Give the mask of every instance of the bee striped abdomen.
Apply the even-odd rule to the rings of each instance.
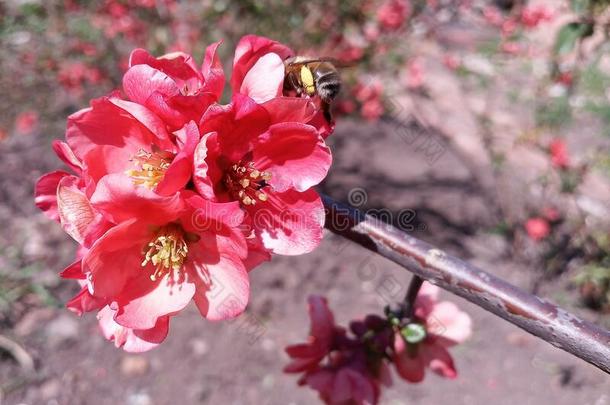
[[[337,96],[340,91],[341,87],[341,81],[339,75],[335,72],[327,72],[324,74],[319,76],[316,81],[317,87],[317,91],[320,97],[326,102],[330,102]]]

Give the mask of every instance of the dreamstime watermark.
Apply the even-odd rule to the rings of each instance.
[[[314,231],[324,225],[325,219],[332,222],[326,226],[337,231],[347,231],[354,225],[350,219],[350,209],[339,207],[334,208],[338,215],[327,215],[321,204],[317,207],[313,204],[307,204],[308,208],[286,205],[283,209],[262,207],[248,215],[248,220],[244,222],[242,213],[234,208],[215,207],[213,212],[205,209],[197,209],[191,216],[191,227],[197,232],[210,232],[222,234],[227,232],[231,228],[236,228],[248,235],[253,230],[267,230],[286,235]],[[416,211],[412,209],[404,209],[394,212],[386,208],[364,208],[368,201],[368,194],[364,188],[353,188],[348,193],[348,203],[354,208],[360,209],[361,214],[380,222],[393,225],[403,231],[411,232],[416,231],[423,231],[428,228],[425,223],[416,221],[417,217]]]
[[[434,164],[444,155],[448,148],[445,141],[442,136],[426,128],[414,119],[405,116],[403,109],[394,97],[388,97],[386,101],[388,108],[388,114],[392,119],[392,125],[395,131],[403,141],[417,153],[422,153],[426,162],[430,165]]]

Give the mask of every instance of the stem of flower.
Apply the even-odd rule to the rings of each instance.
[[[402,304],[402,315],[409,323],[413,318],[415,307],[415,301],[423,283],[425,279],[423,279],[414,273],[411,280],[406,294]]]
[[[385,257],[418,276],[475,304],[516,325],[528,332],[567,352],[592,364],[610,375],[610,332],[601,328],[570,313],[546,300],[533,295],[505,281],[408,234],[392,226],[323,195],[322,199],[326,209],[326,228],[333,232]]]

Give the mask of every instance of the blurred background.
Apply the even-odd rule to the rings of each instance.
[[[206,323],[191,306],[173,322],[168,340],[156,350],[136,356],[117,350],[98,333],[94,315],[80,319],[62,307],[79,287],[56,276],[74,257],[75,244],[56,225],[42,216],[33,205],[33,184],[42,173],[61,168],[49,145],[63,135],[67,116],[120,86],[130,50],[140,46],[157,55],[178,50],[192,53],[200,63],[206,44],[223,39],[222,54],[228,76],[234,47],[243,34],[256,33],[286,43],[301,54],[333,57],[355,65],[342,71],[344,87],[336,106],[337,129],[329,139],[335,162],[321,192],[392,220],[394,224],[530,291],[535,292],[600,325],[610,326],[610,59],[608,40],[610,13],[606,0],[494,0],[238,1],[187,1],[155,0],[56,1],[0,0],[0,404],[119,404],[140,405],[176,403],[315,404],[315,392],[296,388],[296,377],[281,374],[287,361],[282,347],[304,340],[309,327],[305,303],[308,294],[325,294],[340,323],[376,311],[405,295],[409,273],[329,233],[318,250],[301,258],[278,257],[251,273],[252,298],[247,312],[232,323]],[[456,301],[474,317],[474,337],[454,352],[460,377],[452,382],[430,375],[423,384],[409,385],[399,380],[383,394],[381,404],[515,404],[610,404],[609,376],[446,292],[442,298]]]

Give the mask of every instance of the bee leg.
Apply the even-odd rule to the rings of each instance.
[[[330,125],[332,125],[332,123],[331,104],[327,102],[321,100],[321,104],[323,115],[325,119],[329,124]]]

